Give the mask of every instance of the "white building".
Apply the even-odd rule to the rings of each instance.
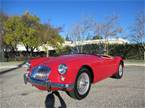
[[[65,41],[63,44],[64,48],[65,46],[69,46],[73,47],[77,45],[80,45],[93,44],[105,43],[105,40],[103,39],[95,39],[97,40],[93,40],[79,41],[75,42],[69,41]],[[121,38],[114,39],[116,38],[112,39],[109,39],[108,42],[110,44],[123,44],[130,43],[126,40]],[[39,47],[38,46],[38,50],[35,49],[34,52],[39,51],[45,51],[45,50],[44,46],[47,47],[48,47],[49,50],[54,50],[56,49],[50,46],[46,45],[44,45]],[[23,44],[18,44],[17,46],[17,50],[20,51],[26,51],[26,50]]]
[[[95,39],[97,40],[93,40],[79,41],[75,42],[75,43],[71,41],[64,41],[66,42],[62,45],[64,46],[71,46],[80,45],[93,44],[105,43],[106,42],[105,39]],[[116,38],[118,39],[112,38],[114,39],[108,39],[108,43],[111,44],[123,44],[130,43],[126,40],[121,38]]]

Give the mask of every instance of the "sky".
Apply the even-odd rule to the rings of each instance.
[[[93,16],[97,22],[101,22],[105,20],[105,17],[113,14],[118,15],[120,19],[119,20],[119,25],[123,27],[126,31],[127,35],[129,33],[129,29],[128,29],[133,23],[135,19],[136,14],[143,10],[145,6],[145,4],[144,0],[0,0],[0,9],[5,13],[9,15],[22,15],[23,13],[27,11],[31,13],[33,15],[35,15],[39,17],[41,21],[41,23],[47,23],[49,20],[53,26],[61,26],[63,27],[63,31],[61,34],[65,36],[73,24],[79,21],[84,16]]]

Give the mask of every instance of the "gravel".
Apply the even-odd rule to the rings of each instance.
[[[84,99],[79,101],[80,100],[75,100],[69,97],[65,92],[59,91],[60,97],[59,95],[49,93],[45,91],[40,91],[33,87],[29,84],[25,85],[23,81],[23,75],[26,71],[26,69],[22,68],[17,69],[10,71],[7,73],[0,75],[0,100],[1,108],[54,108],[103,108],[145,108],[145,96],[144,98],[145,88],[144,89],[145,83],[144,81],[145,77],[145,67],[141,66],[128,66],[125,68],[125,72],[123,78],[119,80],[114,79],[110,78],[104,80],[92,85],[89,95]]]

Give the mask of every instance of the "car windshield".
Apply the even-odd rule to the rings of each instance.
[[[84,47],[81,49],[82,48],[73,47],[69,47],[67,48],[63,51],[58,54],[56,52],[54,53],[53,51],[52,55],[50,52],[50,56],[55,56],[66,55],[79,54],[86,54],[91,55],[100,56],[104,55],[104,51],[102,47],[98,48],[100,47],[97,48],[93,47]]]
[[[78,54],[85,54],[92,55],[100,57],[104,56],[106,56],[102,54],[104,53],[100,53],[90,52],[83,52],[85,51],[80,52],[75,50],[71,50],[71,51],[63,54],[63,55],[67,55]]]

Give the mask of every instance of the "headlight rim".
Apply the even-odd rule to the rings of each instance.
[[[67,70],[68,70],[68,66],[67,65],[62,63],[63,64],[59,64],[58,66],[58,70],[59,74],[63,75],[66,74]],[[62,68],[64,69],[59,69]],[[61,68],[61,66],[62,66],[62,67]],[[62,71],[64,72],[61,72]]]

